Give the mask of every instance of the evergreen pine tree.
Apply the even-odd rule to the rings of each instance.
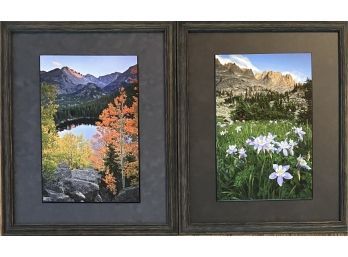
[[[119,157],[116,152],[115,147],[111,144],[110,143],[107,147],[107,151],[106,155],[104,159],[104,165],[115,178],[116,180],[116,188],[117,192],[123,188],[122,185],[122,176],[120,166],[118,161],[119,159]]]

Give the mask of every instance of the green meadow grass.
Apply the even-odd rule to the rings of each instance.
[[[218,121],[227,126],[222,128],[219,126],[216,127],[216,154],[217,176],[217,199],[221,201],[236,200],[277,199],[312,199],[312,170],[298,168],[297,159],[300,155],[306,160],[308,165],[312,168],[312,132],[310,124],[298,124],[285,120],[278,120],[277,123],[266,121],[255,121],[235,122],[231,124],[222,123],[218,118]],[[262,135],[267,136],[268,132],[276,136],[275,141],[291,140],[298,141],[297,145],[294,149],[294,156],[284,156],[281,152],[268,153],[258,152],[247,144],[245,140]],[[269,175],[273,172],[273,164],[284,165],[290,165],[289,173],[294,177],[289,180],[285,180],[281,187],[277,184],[276,180],[269,179]],[[238,149],[242,148],[246,149],[247,157],[239,159],[238,154],[226,156],[226,151],[230,145],[236,145]],[[301,127],[305,133],[303,141],[299,141],[297,136],[293,131],[293,127]],[[241,125],[241,131],[237,133],[236,128]],[[227,131],[226,135],[220,135],[220,131]]]

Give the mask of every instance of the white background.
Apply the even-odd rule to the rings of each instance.
[[[169,1],[141,0],[125,0],[121,1],[111,0],[76,1],[70,0],[21,0],[2,0],[0,4],[0,20],[14,20],[69,21],[86,20],[117,21],[126,20],[137,21],[150,20],[191,21],[195,20],[208,21],[253,21],[302,20],[307,21],[348,20],[348,9],[344,0],[311,1],[301,0],[212,0],[208,1],[198,0],[173,0]],[[164,237],[0,237],[0,256],[23,256],[68,257],[72,256],[119,257],[133,256],[142,257],[146,256],[157,257],[212,256],[216,257],[239,256],[271,256],[275,255],[282,257],[337,256],[348,251],[347,237],[250,237],[212,236],[168,236]]]

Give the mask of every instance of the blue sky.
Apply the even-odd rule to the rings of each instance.
[[[253,54],[231,55],[219,55],[215,56],[224,64],[230,62],[235,63],[243,68],[251,68],[253,71],[255,73],[272,70],[273,71],[278,71],[284,74],[291,74],[296,81],[301,82],[305,81],[307,78],[312,79],[311,62],[311,53],[288,53],[284,54],[280,54]]]
[[[67,66],[85,75],[87,74],[91,74],[97,77],[103,75],[109,74],[115,72],[123,72],[133,65],[137,64],[137,56],[91,56],[57,55],[40,55],[40,71],[49,71],[56,68],[61,68]]]

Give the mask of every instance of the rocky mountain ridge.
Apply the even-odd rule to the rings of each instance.
[[[250,69],[242,68],[235,63],[231,63],[221,64],[217,58],[216,61],[216,85],[217,91],[222,92],[233,92],[234,95],[239,95],[245,93],[246,91],[251,92],[257,92],[270,90],[271,91],[276,91],[282,93],[293,90],[295,86],[296,82],[290,74],[285,74],[285,75],[280,72],[274,71],[265,71],[261,73],[255,73]]]
[[[128,68],[125,72],[116,72],[97,77],[91,74],[84,75],[81,73],[69,67],[65,66],[60,69],[58,68],[54,69],[50,71],[40,71],[40,82],[55,85],[58,91],[58,95],[67,94],[71,94],[76,92],[82,89],[87,85],[93,84],[104,91],[108,92],[118,88],[123,82],[127,84],[137,82],[137,65],[133,65]]]

